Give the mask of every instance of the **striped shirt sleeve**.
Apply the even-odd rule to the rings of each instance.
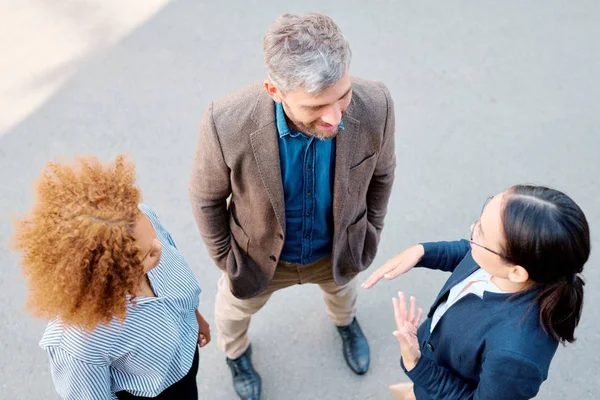
[[[143,212],[157,223],[155,227],[161,230],[161,231],[166,237],[169,243],[176,249],[178,249],[170,233],[164,226],[162,222],[154,210],[149,206],[145,204],[141,203],[139,207]]]
[[[109,365],[96,365],[87,363],[79,360],[60,348],[52,346],[47,348],[50,360],[51,370],[53,381],[58,394],[65,400],[79,400],[83,399],[96,400],[117,400],[116,395],[112,392]]]

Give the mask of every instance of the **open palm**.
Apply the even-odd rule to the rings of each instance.
[[[391,280],[405,273],[414,267],[422,258],[424,254],[424,250],[423,246],[419,244],[411,247],[405,250],[396,256],[389,260],[381,267],[372,273],[369,277],[361,286],[366,289],[373,287],[377,282],[383,278],[387,280]]]
[[[408,310],[405,296],[403,292],[398,292],[398,298],[393,298],[394,313],[396,324],[396,329],[393,333],[398,340],[400,344],[403,361],[405,366],[408,370],[412,369],[421,356],[420,348],[417,336],[417,329],[420,323],[422,315],[422,310],[420,307],[416,312],[416,299],[411,296],[410,301],[410,309]]]

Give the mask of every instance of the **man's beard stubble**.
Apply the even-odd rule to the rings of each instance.
[[[289,107],[284,103],[286,107],[284,108],[287,121],[290,128],[303,133],[307,135],[312,136],[319,140],[329,140],[334,138],[338,135],[340,130],[338,126],[334,132],[328,132],[325,134],[318,131],[318,120],[313,121],[309,126],[296,120],[289,110]],[[345,112],[342,112],[342,120],[344,115]]]

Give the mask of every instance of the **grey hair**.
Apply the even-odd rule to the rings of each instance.
[[[265,35],[263,45],[265,61],[269,78],[279,90],[286,92],[301,88],[312,94],[317,94],[333,86],[348,72],[351,58],[351,53],[349,45],[342,32],[330,17],[317,13],[311,13],[304,16],[284,14],[276,19]]]

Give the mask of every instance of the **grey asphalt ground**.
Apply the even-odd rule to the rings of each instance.
[[[0,399],[56,399],[45,353],[37,346],[45,324],[24,312],[25,290],[15,254],[8,250],[11,215],[28,210],[32,203],[32,183],[46,161],[63,156],[94,153],[106,161],[124,151],[135,160],[145,202],[155,207],[192,267],[202,287],[201,310],[211,323],[218,270],[210,261],[191,215],[187,186],[200,117],[208,102],[265,77],[262,59],[262,37],[271,21],[282,12],[322,11],[333,17],[343,29],[353,49],[352,74],[386,83],[395,99],[398,168],[390,208],[375,267],[416,241],[465,238],[486,197],[519,182],[550,185],[569,193],[586,212],[592,230],[593,252],[586,269],[586,304],[575,344],[559,349],[538,399],[600,399],[600,311],[600,235],[600,96],[600,4],[593,1],[369,1],[260,1],[198,2],[172,1],[126,37],[63,68],[74,71],[62,86],[17,124],[0,134],[0,266]],[[444,273],[420,270],[360,293],[358,318],[370,342],[373,358],[367,376],[354,376],[344,363],[339,336],[326,317],[318,287],[296,287],[277,293],[254,319],[251,328],[255,365],[263,377],[263,399],[391,399],[387,385],[406,379],[399,366],[399,348],[391,333],[394,326],[390,298],[399,288],[414,296],[427,308],[447,277]],[[235,399],[228,369],[214,342],[202,350],[198,382],[201,399]],[[76,12],[70,14],[74,21],[93,11],[73,1],[63,1]]]

